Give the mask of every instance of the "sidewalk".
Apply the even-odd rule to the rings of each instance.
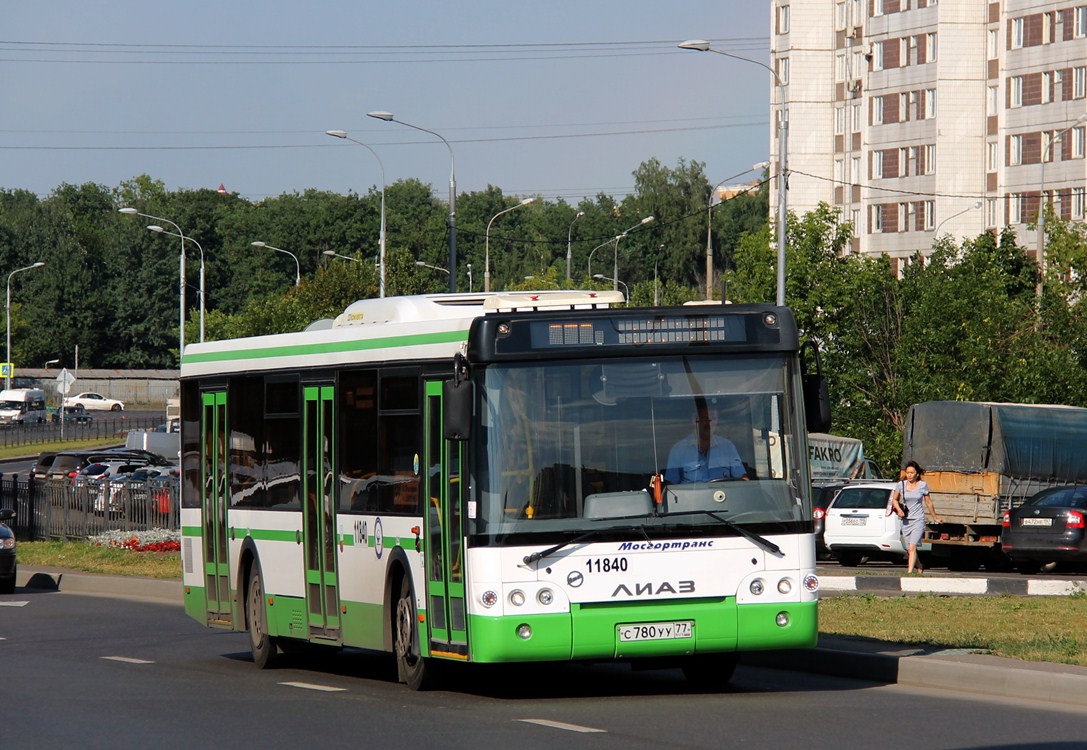
[[[950,690],[959,693],[1048,702],[1057,705],[1083,708],[1087,701],[1087,667],[1038,662],[1028,662],[982,654],[840,636],[821,636],[817,648],[743,653],[741,663],[756,666],[816,673],[893,684]],[[72,593],[138,599],[182,606],[182,586],[181,581],[107,576],[65,571],[56,573],[39,568],[20,567],[17,584],[24,587],[59,590]],[[987,593],[982,591],[949,590],[973,579],[945,578],[845,577],[821,577],[825,593],[848,591],[875,591],[886,593],[905,591],[945,591],[949,593]],[[1051,588],[1085,591],[1084,581],[1033,581],[1029,583],[1068,584]],[[1039,594],[1038,587],[1027,586],[1027,593]],[[988,593],[1012,593],[999,588]]]

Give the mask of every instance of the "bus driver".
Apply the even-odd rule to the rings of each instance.
[[[747,479],[746,470],[737,449],[731,441],[713,433],[717,420],[716,414],[711,414],[704,401],[699,399],[695,421],[695,431],[675,444],[670,452],[665,477],[669,483],[707,482],[717,479]]]

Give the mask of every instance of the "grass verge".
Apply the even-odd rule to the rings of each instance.
[[[1031,596],[948,596],[923,594],[914,596],[843,595],[825,598],[820,603],[820,632],[825,634],[858,636],[888,641],[984,651],[999,656],[1031,661],[1042,661],[1087,666],[1087,595],[1078,594],[1061,597]]]
[[[99,574],[163,579],[180,578],[181,574],[180,552],[141,552],[115,547],[99,546],[82,542],[42,541],[18,542],[17,555],[19,565],[49,568],[58,568]]]
[[[41,443],[30,443],[0,447],[0,460],[5,460],[30,456],[36,456],[45,451],[60,451],[103,448],[124,445],[124,437],[112,436],[98,439],[56,441]]]

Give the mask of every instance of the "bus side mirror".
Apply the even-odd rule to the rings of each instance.
[[[469,380],[451,380],[443,382],[443,435],[445,439],[463,441],[469,439],[474,397],[473,383]]]
[[[808,432],[815,432],[820,433],[829,432],[832,420],[828,381],[822,374],[803,375],[803,389],[807,427]]]

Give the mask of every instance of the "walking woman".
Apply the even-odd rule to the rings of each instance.
[[[908,563],[907,574],[911,574],[916,570],[920,575],[924,571],[918,559],[917,549],[924,537],[926,508],[935,523],[941,523],[934,510],[928,486],[922,479],[923,472],[918,462],[910,460],[904,469],[905,479],[897,483],[891,495],[892,510],[901,518],[903,523],[902,534],[908,550]]]

